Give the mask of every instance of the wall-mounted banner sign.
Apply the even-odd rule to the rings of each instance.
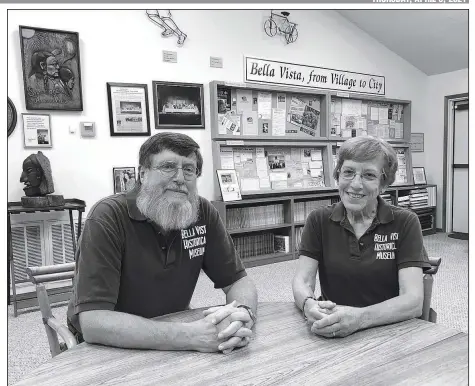
[[[377,75],[365,74],[347,71],[304,65],[269,60],[250,57],[245,57],[245,82],[261,83],[266,84],[284,85],[352,92],[381,95],[385,95],[385,77]]]

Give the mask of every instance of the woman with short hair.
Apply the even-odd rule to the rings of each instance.
[[[296,305],[300,308],[315,334],[327,337],[344,337],[358,330],[418,317],[422,314],[423,294],[423,268],[431,268],[423,244],[421,227],[417,215],[411,211],[390,205],[378,195],[394,182],[398,164],[396,152],[386,141],[368,136],[350,138],[343,143],[339,151],[337,163],[333,175],[337,182],[341,202],[314,210],[307,218],[300,243],[298,268],[293,280],[293,292]],[[321,297],[317,300],[314,295],[317,271],[319,275]]]

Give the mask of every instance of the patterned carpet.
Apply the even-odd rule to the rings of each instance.
[[[432,306],[438,313],[437,323],[468,332],[468,241],[449,238],[443,233],[424,237],[425,244],[430,257],[442,257],[442,264],[435,278],[432,299]],[[17,318],[13,317],[13,308],[9,305],[8,310],[8,384],[12,385],[41,364],[50,359],[48,343],[39,312],[35,311],[26,312],[22,310]],[[296,260],[247,269],[247,273],[256,283],[260,301],[293,301],[292,292],[290,282],[296,267]],[[201,275],[192,300],[192,307],[202,307],[225,303],[225,298],[223,293],[214,289],[212,283],[205,275]],[[53,308],[54,315],[65,324],[66,314],[66,305]]]

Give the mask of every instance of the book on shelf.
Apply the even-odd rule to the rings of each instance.
[[[278,235],[274,235],[274,252],[283,252],[287,253],[290,252],[290,237],[288,236]]]
[[[273,205],[268,205],[248,207],[230,208],[226,208],[226,223],[227,229],[249,228],[270,225],[276,225],[284,223],[284,204],[275,204]]]

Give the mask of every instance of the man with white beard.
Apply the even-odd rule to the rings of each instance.
[[[94,205],[88,215],[76,254],[76,271],[73,294],[68,309],[68,325],[79,341],[128,348],[167,350],[194,350],[204,352],[222,351],[226,353],[249,344],[257,306],[257,293],[254,284],[247,276],[242,263],[236,253],[232,240],[214,207],[197,193],[197,179],[201,174],[203,160],[197,143],[187,135],[175,133],[159,133],[150,138],[141,146],[139,156],[139,177],[133,190],[104,198]],[[188,309],[201,268],[217,287],[225,292],[227,305],[214,307],[205,311],[202,319],[189,323],[178,323],[154,321],[149,318]]]

